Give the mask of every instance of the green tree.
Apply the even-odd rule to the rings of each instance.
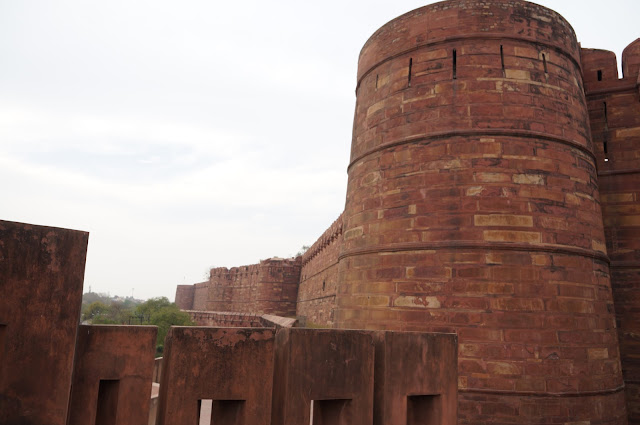
[[[81,321],[86,322],[93,323],[93,320],[107,314],[108,310],[109,310],[109,306],[99,301],[95,301],[90,304],[85,305],[82,310]]]
[[[172,305],[168,298],[164,297],[155,297],[157,298],[152,298],[140,304],[138,304],[135,310],[136,316],[141,317],[145,323],[149,323],[150,319],[153,314],[161,309]]]
[[[162,355],[164,347],[164,342],[167,334],[171,326],[192,326],[196,324],[191,319],[188,313],[179,310],[179,309],[174,303],[173,305],[164,307],[152,314],[150,323],[158,327],[158,333],[156,349],[156,355]]]
[[[135,317],[140,319],[141,323],[158,326],[158,333],[156,347],[156,355],[162,355],[163,351],[165,338],[171,326],[192,326],[196,324],[191,321],[189,314],[182,311],[177,307],[175,303],[171,303],[166,297],[159,297],[150,299],[143,303],[138,305],[136,309],[136,313]]]

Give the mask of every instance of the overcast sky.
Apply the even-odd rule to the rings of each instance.
[[[274,256],[291,257],[304,245],[312,244],[344,208],[353,111],[357,58],[362,45],[377,28],[398,15],[431,2],[405,0],[307,1],[176,1],[0,0],[0,219],[90,231],[85,290],[145,298],[164,295],[173,300],[176,285],[203,281],[210,267],[246,265]],[[559,11],[573,25],[583,46],[614,50],[619,57],[624,47],[639,37],[640,2],[636,0],[589,1],[557,0],[537,2]]]

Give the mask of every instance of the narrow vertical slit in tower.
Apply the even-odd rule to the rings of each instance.
[[[546,55],[544,54],[542,54],[543,63],[545,75],[546,74],[548,73],[548,68],[546,59]]]
[[[504,55],[503,45],[500,45],[500,50],[501,62],[501,66],[503,71],[505,70],[505,66]]]
[[[607,103],[603,101],[604,119],[604,124],[603,145],[604,154],[605,158],[604,161],[607,162],[609,161],[608,154],[608,129],[609,131],[608,122],[608,114]]]
[[[379,77],[378,73],[376,76],[376,81],[375,86],[376,90],[378,89]]]
[[[598,81],[602,81],[603,75],[602,70],[598,70],[597,73],[597,77]]]
[[[455,48],[453,51],[453,78],[454,80],[457,79],[457,52]]]
[[[411,57],[409,62],[408,77],[408,83],[409,87],[411,85],[412,73],[412,69],[413,61]]]

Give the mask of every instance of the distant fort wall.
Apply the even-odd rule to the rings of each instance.
[[[275,258],[264,260],[257,264],[230,268],[211,268],[209,281],[191,285],[180,285],[176,292],[176,303],[181,310],[227,312],[259,314],[272,314],[280,316],[295,316],[301,265],[301,257],[291,259],[283,259]]]

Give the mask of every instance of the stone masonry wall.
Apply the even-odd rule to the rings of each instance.
[[[231,268],[215,268],[211,270],[209,282],[207,286],[207,302],[205,306],[197,306],[197,310],[239,312],[259,314],[274,314],[282,316],[295,316],[297,293],[300,276],[301,258],[293,259],[281,259],[275,258],[262,261],[258,264]]]
[[[602,50],[582,49],[582,60],[593,142],[597,160],[598,175],[608,253],[611,260],[611,277],[617,322],[623,372],[626,388],[627,406],[630,424],[640,423],[640,115],[640,38],[626,48],[623,54],[623,78],[618,78],[617,60],[614,53]]]
[[[183,310],[192,310],[194,307],[195,285],[178,285],[176,291],[175,302],[178,307]]]
[[[338,276],[338,258],[342,243],[342,228],[343,224],[341,215],[306,252],[302,258],[302,267],[298,292],[297,309],[297,315],[306,318],[308,325],[332,326],[334,318],[335,299]]]
[[[580,51],[573,29],[559,14],[527,1],[453,0],[416,9],[386,24],[367,41],[360,54],[357,85],[357,99],[344,221],[344,243],[340,254],[335,325],[342,328],[457,332],[459,339],[459,424],[525,424],[583,422],[593,424],[623,424],[626,420],[622,379],[597,178],[581,72]]]
[[[205,310],[207,306],[209,289],[209,282],[201,282],[203,283],[198,283],[194,285],[194,300],[192,310]]]
[[[192,319],[198,326],[217,327],[240,327],[245,328],[260,327],[271,327],[270,323],[266,321],[259,316],[248,313],[202,311],[187,311]]]

